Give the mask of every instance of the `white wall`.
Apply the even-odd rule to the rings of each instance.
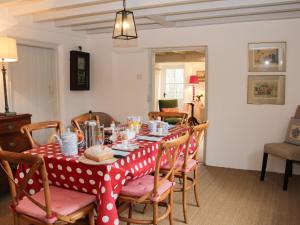
[[[70,119],[74,116],[82,113],[88,110],[89,92],[71,92],[69,86],[69,80],[70,76],[69,67],[70,69],[69,60],[69,50],[76,50],[79,45],[83,46],[83,50],[85,50],[86,43],[86,39],[84,35],[78,34],[55,28],[52,24],[40,24],[32,23],[30,18],[11,18],[3,8],[0,13],[0,34],[16,38],[18,43],[23,43],[53,47],[57,49],[57,68],[59,84],[59,109],[60,114],[58,119],[60,119],[64,121],[66,125],[70,124]],[[0,90],[0,112],[4,112],[4,101],[3,92]],[[14,111],[11,106],[11,111]],[[53,74],[54,77],[57,74]],[[2,86],[2,81],[0,85]],[[9,73],[8,78],[9,80]]]
[[[124,49],[113,48],[113,43],[110,36],[96,35],[89,37],[88,45],[92,55],[92,72],[93,85],[91,93],[91,97],[95,100],[92,104],[95,109],[108,112],[120,120],[124,119],[128,114],[139,114],[144,116],[147,114],[149,97],[150,57],[150,49],[163,47],[208,46],[208,118],[210,122],[207,147],[207,164],[211,165],[236,168],[260,170],[261,164],[263,144],[269,142],[283,141],[289,119],[294,113],[296,107],[299,103],[300,87],[299,65],[300,39],[300,19],[293,20],[252,22],[183,28],[172,28],[139,32],[138,46],[136,48]],[[247,43],[252,42],[261,42],[264,41],[287,41],[286,103],[284,106],[276,105],[247,105]],[[275,171],[283,171],[284,163],[280,160],[271,158],[268,169]],[[142,80],[137,80],[137,74],[142,74]]]

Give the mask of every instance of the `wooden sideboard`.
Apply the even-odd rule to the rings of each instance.
[[[23,125],[30,124],[31,122],[31,114],[18,114],[14,116],[6,116],[0,115],[0,147],[4,150],[16,152],[21,152],[27,150],[31,148],[30,144],[25,135],[21,134],[20,129]],[[7,182],[7,178],[1,168],[0,171],[0,194],[7,191],[8,187]]]

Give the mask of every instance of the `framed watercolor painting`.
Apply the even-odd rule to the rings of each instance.
[[[286,72],[286,42],[265,42],[263,43],[249,43],[248,46],[248,56],[249,72]]]
[[[249,75],[248,78],[248,84],[247,103],[250,104],[267,104],[284,105],[285,103],[285,76],[283,75]]]

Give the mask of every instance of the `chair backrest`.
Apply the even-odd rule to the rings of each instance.
[[[196,142],[195,145],[194,151],[190,151],[189,147],[188,149],[187,147],[186,150],[184,153],[184,160],[183,169],[186,169],[189,161],[192,159],[198,160],[199,146],[200,144],[204,138],[205,134],[206,130],[207,131],[209,124],[210,123],[206,122],[199,125],[193,127],[191,131],[189,142],[189,144],[192,140],[194,138]]]
[[[180,152],[179,151],[181,146],[185,144],[187,145],[188,144],[189,136],[189,132],[185,132],[183,135],[173,140],[169,141],[162,141],[159,147],[158,153],[156,157],[155,167],[154,178],[154,185],[153,190],[152,190],[141,197],[137,200],[137,202],[141,202],[150,197],[154,198],[154,199],[158,197],[159,196],[158,191],[160,186],[167,180],[171,181],[172,182],[174,181],[174,177],[176,161]],[[165,175],[162,178],[160,174],[160,169],[162,165],[162,160],[163,156],[166,156],[167,164],[171,167]]]
[[[53,141],[53,137],[55,133],[57,135],[61,135],[63,131],[63,127],[62,122],[58,121],[47,121],[43,122],[40,122],[28,124],[21,127],[21,133],[26,134],[30,142],[32,148],[36,148],[40,146],[41,146],[37,141],[33,139],[32,134],[33,131],[41,130],[46,129],[54,129],[54,133],[53,135],[51,135],[48,141],[48,143],[54,142]]]
[[[296,110],[294,118],[299,119],[300,119],[300,105],[298,105]]]
[[[165,119],[170,118],[175,118],[182,119],[177,123],[180,124],[186,124],[187,122],[188,115],[187,113],[179,112],[149,112],[148,115],[149,120],[158,120],[165,121]]]
[[[75,129],[82,130],[82,125],[83,125],[85,121],[94,120],[99,124],[100,123],[99,116],[96,114],[90,111],[89,113],[86,113],[73,118],[71,121],[71,123]]]
[[[14,210],[18,204],[21,197],[25,196],[36,205],[40,208],[46,212],[46,216],[49,218],[53,215],[51,208],[51,199],[48,179],[46,170],[43,158],[38,155],[33,155],[21,153],[11,152],[5,151],[0,148],[0,165],[8,177],[12,202],[11,201],[11,206]],[[35,200],[26,192],[26,188],[28,184],[28,182],[33,176],[38,170],[43,184],[44,191],[43,189],[45,200],[45,206]],[[12,170],[9,163],[20,164],[26,165],[30,168],[28,172],[24,171],[24,178],[16,183],[13,174]]]
[[[153,196],[157,196],[159,187],[167,180],[173,182],[174,178],[174,175],[176,167],[176,163],[178,156],[180,152],[180,148],[185,144],[187,145],[189,140],[190,135],[188,131],[186,133],[179,137],[173,140],[162,142],[159,149],[158,154],[156,158],[156,163],[154,175],[154,183]],[[160,173],[161,164],[162,156],[165,155],[167,160],[167,164],[169,165],[169,169],[168,173],[165,174],[163,178],[161,178]]]
[[[176,99],[166,99],[162,100],[158,100],[159,108],[159,109],[161,112],[163,108],[177,108],[178,106],[178,100]]]
[[[110,126],[112,121],[114,121],[117,125],[118,121],[117,123],[116,121],[113,117],[106,113],[102,112],[93,112],[93,114],[97,115],[99,118],[100,124],[102,124],[106,127],[109,127]]]

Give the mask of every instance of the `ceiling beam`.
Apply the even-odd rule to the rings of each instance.
[[[156,23],[157,23],[163,26],[164,27],[173,27],[177,25],[173,22],[169,21],[166,20],[164,16],[156,15],[152,15],[147,17],[148,18],[155,22]]]
[[[147,25],[137,25],[137,29],[138,31],[141,30],[147,30],[163,28],[160,24],[151,24]],[[113,29],[114,28],[107,28],[105,29],[101,29],[87,30],[87,34],[96,34],[111,33],[112,35]]]
[[[108,21],[110,22],[96,23],[84,25],[72,26],[72,30],[75,31],[86,30],[97,29],[110,28],[114,27],[114,21]],[[149,24],[153,24],[154,22],[152,20],[145,18],[135,19],[136,25]]]
[[[57,9],[63,9],[75,7],[79,7],[92,5],[104,3],[109,2],[118,1],[120,0],[43,0],[41,1],[37,1],[33,2],[29,1],[24,1],[11,7],[10,6],[10,10],[14,16],[21,16],[38,13],[40,12]]]
[[[34,16],[34,20],[39,22],[44,21],[54,20],[66,18],[82,16],[105,13],[115,12],[122,9],[123,5],[121,1],[117,1],[119,2],[114,2],[108,3],[89,6],[86,6],[68,9],[60,10],[54,10],[47,12],[39,13]],[[192,3],[206,1],[204,0],[150,0],[152,1],[146,0],[127,0],[126,4],[128,9],[134,10],[138,9],[153,8],[165,6],[170,6],[174,5]],[[220,1],[218,0],[209,0],[212,1]]]
[[[276,20],[283,19],[287,19],[300,18],[300,11],[296,11],[292,12],[269,13],[257,15],[246,15],[232,16],[220,18],[209,18],[205,19],[197,20],[182,21],[176,22],[176,27],[183,27],[200,26],[207,25],[220,24],[231,23],[242,22],[261,21]],[[99,34],[112,33],[112,29],[111,28],[109,29],[105,29],[89,30],[88,29],[87,34]],[[161,25],[157,24],[156,25],[146,26],[137,28],[139,32],[139,30],[146,30],[163,28]]]
[[[220,18],[234,16],[249,15],[262,14],[269,13],[267,14],[274,13],[293,11],[297,11],[300,10],[300,1],[299,3],[295,3],[283,5],[277,5],[265,7],[244,8],[242,9],[231,9],[220,11],[201,12],[172,15],[166,16],[165,20],[170,21],[181,21],[190,20],[203,19],[216,18]]]
[[[218,18],[212,18],[196,20],[184,21],[180,21],[176,22],[176,27],[187,27],[196,26],[209,25],[218,24],[233,23],[242,22],[261,21],[276,20],[300,18],[300,11],[297,11],[293,12],[286,12],[274,13],[270,13],[255,15],[243,15],[226,17]]]
[[[226,0],[228,1],[207,2],[179,5],[164,7],[160,7],[159,9],[153,8],[137,10],[133,11],[136,18],[157,15],[171,15],[178,14],[199,12],[208,13],[216,11],[226,10],[233,9],[239,10],[245,8],[251,7],[256,8],[269,6],[276,5],[285,5],[282,3],[288,4],[292,2],[298,2],[300,1],[282,0],[243,0],[245,1],[237,0]],[[105,21],[112,21],[115,17],[115,13],[105,13],[107,14],[87,16],[82,17],[59,20],[55,21],[55,25],[59,27],[68,26],[80,25]]]

